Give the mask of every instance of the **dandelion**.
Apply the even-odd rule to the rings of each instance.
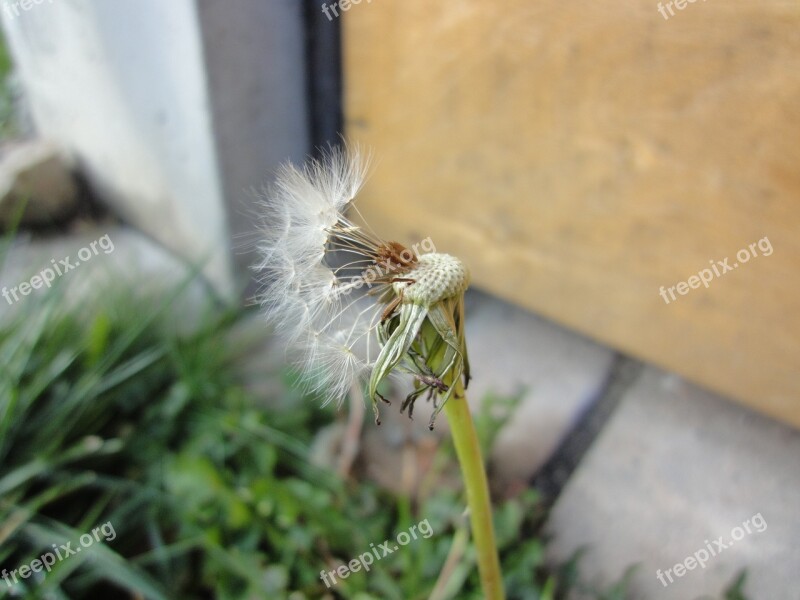
[[[380,384],[394,373],[410,373],[415,379],[415,389],[401,406],[411,417],[415,399],[427,392],[436,405],[429,425],[454,392],[453,381],[463,376],[465,388],[470,376],[463,330],[463,295],[469,283],[469,272],[463,263],[453,256],[433,252],[424,254],[392,241],[385,241],[353,224],[344,212],[362,186],[366,170],[357,149],[332,149],[319,160],[312,160],[301,170],[289,164],[281,167],[274,192],[264,200],[265,225],[261,253],[262,290],[261,301],[268,319],[299,351],[299,369],[325,402],[341,402],[354,383],[367,382],[376,420],[379,424],[378,401],[389,403],[378,391]],[[432,244],[422,246],[434,250]]]
[[[268,320],[298,353],[298,368],[311,390],[322,396],[325,403],[341,403],[353,385],[365,385],[374,410],[376,424],[380,424],[379,403],[390,403],[378,390],[383,381],[403,373],[414,378],[414,391],[406,397],[399,409],[412,417],[415,401],[425,393],[435,406],[429,424],[431,430],[440,411],[445,409],[464,476],[485,598],[503,598],[497,553],[495,549],[487,482],[477,439],[464,392],[471,377],[464,331],[464,296],[470,277],[467,267],[456,257],[436,252],[430,238],[410,249],[395,241],[386,241],[356,225],[345,215],[348,208],[357,212],[353,202],[365,179],[366,165],[357,147],[332,148],[319,159],[310,160],[301,169],[287,163],[279,171],[276,184],[261,203],[264,219],[263,237],[259,248],[262,259],[256,268],[261,274],[260,302]]]

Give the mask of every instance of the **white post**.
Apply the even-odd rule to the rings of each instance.
[[[97,194],[127,220],[191,262],[205,261],[204,274],[225,297],[234,298],[246,275],[242,269],[234,276],[235,234],[247,234],[247,191],[267,181],[279,160],[302,157],[308,148],[303,81],[303,32],[299,4],[272,0],[228,0],[216,2],[179,0],[0,0],[4,29],[38,133],[58,143],[79,165]]]

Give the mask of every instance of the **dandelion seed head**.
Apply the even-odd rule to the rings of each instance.
[[[451,255],[439,253],[420,255],[414,268],[404,274],[403,281],[394,282],[393,287],[395,292],[403,295],[407,301],[429,307],[442,300],[463,294],[469,285],[470,277],[469,271],[462,261]],[[413,284],[407,280],[413,280]]]
[[[261,259],[256,268],[260,271],[260,289],[258,298],[268,321],[294,351],[293,362],[308,384],[309,391],[322,395],[325,402],[341,401],[355,382],[364,377],[374,359],[375,347],[369,343],[380,309],[373,297],[369,303],[361,302],[361,282],[356,274],[375,262],[369,251],[380,246],[348,220],[344,212],[363,184],[366,166],[357,147],[331,148],[319,159],[310,161],[300,169],[288,163],[280,168],[275,185],[261,200],[264,226],[259,248]],[[331,255],[338,253],[347,255],[347,268],[329,266]]]
[[[289,164],[280,169],[276,184],[263,200],[264,230],[260,245],[260,301],[267,319],[287,342],[287,350],[308,391],[320,397],[324,404],[342,401],[356,384],[366,383],[378,423],[378,385],[400,372],[415,375],[417,386],[403,404],[412,413],[414,400],[427,388],[446,402],[455,389],[451,383],[459,377],[470,378],[463,332],[463,294],[469,283],[469,271],[458,258],[435,252],[418,256],[400,243],[376,239],[349,220],[344,211],[362,186],[366,170],[356,148],[332,149],[299,169]]]

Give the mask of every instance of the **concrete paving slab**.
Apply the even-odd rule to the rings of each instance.
[[[111,289],[126,288],[155,295],[166,295],[184,282],[190,272],[190,266],[147,236],[134,229],[111,221],[103,223],[81,223],[68,233],[41,237],[32,237],[26,232],[19,232],[0,269],[0,319],[10,315],[38,296],[46,294],[49,288],[42,280],[52,278],[52,286],[58,286],[63,294],[64,302],[71,306],[79,306]],[[197,276],[176,303],[174,313],[179,324],[190,325],[204,309],[212,296],[211,288]]]
[[[539,468],[551,455],[578,419],[599,396],[606,384],[615,356],[613,351],[520,308],[473,290],[468,296],[466,329],[473,377],[469,390],[470,402],[477,402],[487,394],[511,394],[524,389],[523,397],[516,412],[499,436],[491,458],[492,477],[497,484],[528,481]]]
[[[704,597],[716,598],[741,568],[748,568],[747,595],[754,599],[799,600],[800,592],[800,433],[654,368],[646,368],[624,397],[611,420],[574,474],[550,515],[547,530],[554,540],[548,551],[553,562],[565,560],[582,545],[588,548],[582,564],[587,580],[606,585],[618,579],[629,565],[640,564],[632,582],[632,597],[653,600],[683,600]]]

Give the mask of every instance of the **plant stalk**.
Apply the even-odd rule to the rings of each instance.
[[[488,484],[478,439],[461,380],[459,379],[452,384],[457,386],[452,397],[445,404],[443,408],[448,421],[466,489],[473,538],[476,547],[480,578],[485,600],[503,600],[505,597],[494,531]]]

